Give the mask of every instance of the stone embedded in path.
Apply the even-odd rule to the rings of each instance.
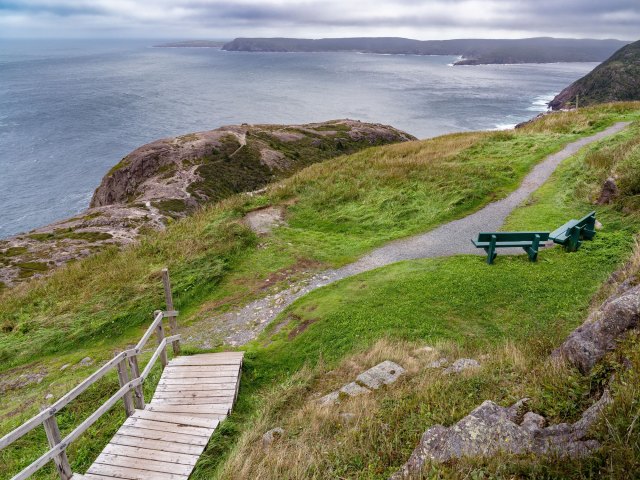
[[[326,406],[331,405],[335,403],[339,400],[339,391],[334,391],[322,397],[318,400],[318,404],[321,406]]]
[[[600,399],[584,412],[580,420],[572,424],[561,424],[543,428],[546,422],[543,417],[532,412],[526,413],[520,422],[520,413],[526,402],[522,400],[510,407],[502,407],[489,400],[484,402],[456,424],[450,427],[435,425],[424,433],[419,444],[403,467],[389,479],[397,480],[413,478],[420,473],[427,462],[443,463],[453,459],[465,457],[489,457],[501,452],[520,454],[554,455],[576,457],[588,454],[600,447],[596,440],[583,440],[588,430],[599,417],[603,409],[612,401],[609,392],[605,390]]]
[[[441,368],[449,364],[449,360],[443,357],[428,364],[427,367],[428,368],[434,369]]]
[[[357,376],[356,381],[360,384],[374,390],[378,389],[383,385],[387,385],[395,382],[405,371],[403,367],[393,362],[387,360],[373,367]]]

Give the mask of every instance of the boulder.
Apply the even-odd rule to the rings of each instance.
[[[629,330],[637,328],[640,317],[640,286],[633,286],[628,282],[603,303],[600,308],[592,313],[585,322],[571,333],[561,346],[552,352],[552,358],[562,358],[585,373],[589,372],[598,361],[608,352],[615,348],[618,340],[622,338]]]
[[[561,424],[544,428],[546,421],[543,417],[533,412],[527,412],[520,421],[520,412],[526,403],[526,398],[509,407],[502,407],[489,400],[484,402],[456,424],[450,427],[435,425],[424,433],[419,444],[403,467],[391,477],[391,480],[414,478],[420,475],[426,462],[441,463],[464,457],[489,457],[501,452],[516,454],[532,454],[541,455],[550,454],[573,457],[589,454],[599,447],[598,442],[593,440],[583,440],[589,429],[598,418],[605,406],[611,402],[610,394],[606,390],[599,400],[584,412],[580,420],[573,424]]]
[[[597,204],[600,205],[610,204],[617,195],[618,197],[619,191],[618,187],[614,178],[610,177],[604,182],[602,187],[600,195],[597,201]]]

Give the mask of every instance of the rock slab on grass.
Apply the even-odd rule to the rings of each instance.
[[[387,360],[369,369],[357,376],[356,381],[360,384],[374,390],[379,389],[381,386],[391,384],[397,381],[400,376],[405,373],[405,369],[396,363]]]
[[[491,401],[486,401],[457,423],[450,427],[435,425],[424,433],[419,444],[403,467],[389,478],[393,480],[414,478],[420,474],[426,462],[441,463],[464,457],[486,457],[495,455],[500,451],[513,454],[552,454],[562,456],[575,457],[589,454],[600,446],[596,440],[583,440],[588,430],[598,418],[603,409],[612,401],[609,392],[605,391],[599,400],[582,414],[582,418],[573,424],[561,424],[544,428],[545,421],[543,417],[532,412],[526,413],[522,419],[520,414],[525,402],[521,401],[510,407],[502,407]]]

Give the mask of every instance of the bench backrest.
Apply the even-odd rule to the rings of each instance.
[[[595,221],[595,217],[596,213],[595,211],[592,211],[584,217],[577,221],[577,226],[583,227],[584,226]]]
[[[496,235],[496,242],[515,241],[533,241],[536,235],[540,235],[540,241],[547,241],[549,238],[549,232],[495,232],[491,233],[483,232],[478,234],[478,242],[490,242],[493,235]]]

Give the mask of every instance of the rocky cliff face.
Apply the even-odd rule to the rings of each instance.
[[[89,209],[77,216],[13,237],[0,241],[0,289],[26,279],[45,275],[53,269],[72,260],[88,256],[111,245],[121,246],[133,243],[144,231],[164,229],[169,220],[185,216],[203,204],[216,201],[237,193],[258,190],[274,180],[283,178],[309,165],[344,154],[352,153],[367,147],[411,140],[415,138],[390,126],[345,120],[301,125],[237,125],[155,141],[136,149],[108,172],[93,195]]]
[[[567,87],[550,102],[549,106],[555,110],[575,107],[576,105],[585,106],[607,102],[640,100],[640,40],[622,48],[588,74]]]

